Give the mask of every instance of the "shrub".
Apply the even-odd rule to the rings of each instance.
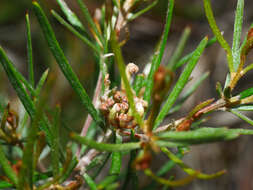
[[[27,37],[27,51],[29,74],[28,80],[17,70],[2,48],[0,48],[0,61],[12,86],[16,92],[25,109],[25,114],[21,116],[10,109],[11,102],[1,108],[0,151],[0,164],[2,168],[2,177],[0,183],[1,188],[32,189],[78,189],[82,187],[87,187],[91,189],[138,189],[138,174],[139,170],[153,180],[147,187],[155,189],[159,183],[165,187],[186,185],[195,179],[210,179],[223,175],[225,170],[212,174],[206,174],[191,168],[180,159],[189,151],[192,145],[232,140],[242,135],[252,135],[253,131],[246,129],[233,129],[222,127],[202,127],[208,113],[220,110],[232,113],[253,126],[253,121],[241,112],[246,111],[252,111],[253,93],[253,87],[236,94],[232,93],[238,82],[247,72],[253,68],[252,64],[245,67],[246,58],[253,45],[253,31],[250,27],[248,34],[241,44],[241,35],[243,15],[244,1],[238,0],[235,19],[232,49],[224,38],[215,21],[209,0],[203,0],[206,16],[215,37],[210,39],[204,37],[194,51],[182,57],[185,45],[191,30],[187,26],[167,66],[161,64],[170,28],[174,4],[174,0],[169,0],[166,21],[161,38],[143,72],[138,74],[139,67],[132,63],[125,65],[121,50],[122,46],[127,42],[127,24],[155,6],[158,0],[152,2],[142,9],[137,9],[141,1],[133,1],[129,0],[121,1],[106,1],[92,18],[86,6],[82,0],[76,0],[88,24],[86,28],[76,15],[63,0],[56,0],[67,19],[62,18],[57,12],[51,11],[52,15],[64,26],[92,50],[94,59],[99,67],[99,73],[93,99],[89,97],[66,57],[57,40],[54,32],[43,10],[37,2],[33,0],[32,7],[49,48],[63,74],[89,114],[80,133],[69,131],[68,145],[62,143],[59,131],[62,121],[60,105],[48,111],[47,102],[49,97],[53,95],[49,92],[54,88],[54,75],[47,70],[43,74],[36,85],[34,79],[32,45],[29,17],[26,13]],[[205,72],[182,96],[181,94],[199,60],[205,49],[217,41],[225,51],[227,58],[228,71],[226,80],[224,84],[217,83],[216,88],[219,95],[219,100],[209,99],[198,104],[187,114],[181,118],[174,118],[171,123],[163,124],[164,119],[170,114],[178,111],[186,100],[193,94],[202,81],[209,76]],[[162,176],[170,171],[176,164],[189,175],[182,179],[166,179]],[[159,154],[165,154],[169,160],[157,171],[153,171],[150,166],[152,159]],[[47,172],[40,171],[37,166],[41,164],[40,157],[43,151],[47,147],[50,151],[50,163],[46,168]],[[113,73],[115,64],[118,68],[122,84],[115,86],[117,78]],[[101,180],[96,179],[108,162],[111,166]],[[12,150],[17,150],[22,153],[17,157],[5,150],[7,145]],[[129,155],[126,169],[122,170],[123,163],[122,159],[125,154]],[[176,76],[180,67],[185,67],[176,81]],[[21,126],[19,119],[24,121]],[[30,121],[24,118],[30,117]],[[121,34],[125,31],[125,36]],[[76,148],[76,144],[81,145]]]

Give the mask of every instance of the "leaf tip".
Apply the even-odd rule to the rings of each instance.
[[[35,6],[39,6],[38,2],[36,0],[32,0],[32,4]]]

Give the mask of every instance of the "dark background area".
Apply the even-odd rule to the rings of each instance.
[[[35,71],[36,80],[38,80],[42,73],[46,68],[50,67],[50,71],[55,73],[57,77],[56,83],[56,87],[52,89],[52,96],[50,96],[50,104],[54,105],[60,102],[63,112],[62,117],[66,124],[77,131],[81,129],[86,117],[86,113],[80,104],[78,99],[73,92],[56,65],[54,60],[47,47],[38,24],[33,14],[30,9],[31,1],[27,0],[0,0],[0,44],[7,51],[8,55],[24,75],[27,75],[25,23],[25,13],[27,10],[30,14],[34,55]],[[252,137],[245,136],[233,141],[192,147],[191,151],[184,157],[184,161],[189,165],[197,170],[207,173],[211,173],[225,168],[228,173],[217,179],[206,181],[200,180],[196,180],[188,186],[176,188],[177,189],[211,190],[216,189],[221,190],[225,189],[232,190],[249,190],[253,189],[253,141]],[[128,25],[130,32],[130,39],[123,48],[123,52],[126,62],[133,62],[143,68],[148,61],[162,32],[164,23],[166,7],[166,1],[161,0],[155,8]],[[95,63],[90,50],[85,45],[62,26],[50,15],[51,8],[62,14],[59,8],[54,0],[40,0],[41,4],[49,17],[61,46],[88,92],[92,96],[93,91],[97,76]],[[204,14],[202,0],[176,0],[175,9],[172,26],[167,45],[163,62],[167,62],[176,45],[183,30],[186,26],[190,26],[192,30],[190,38],[185,49],[185,53],[189,52],[195,48],[202,38],[206,35],[213,37]],[[188,100],[181,111],[172,117],[176,119],[185,114],[189,111],[198,103],[212,97],[218,98],[215,87],[217,81],[224,83],[228,69],[226,65],[226,57],[223,49],[222,50],[218,43],[206,49],[193,74],[193,82],[204,72],[209,71],[210,75],[200,87],[195,95]],[[236,4],[237,0],[213,0],[212,3],[217,23],[220,28],[224,33],[225,39],[232,45],[233,26]],[[242,122],[231,114],[222,112],[210,114],[211,118],[205,125],[208,126],[227,126],[233,128],[251,128],[249,124]],[[8,97],[14,110],[20,105],[14,92],[11,87],[7,78],[1,67],[0,70],[0,97]],[[250,25],[253,21],[253,1],[249,0],[245,0],[245,11],[242,38],[244,38]],[[252,86],[253,76],[253,71],[250,71],[239,83],[234,93],[235,94]],[[84,0],[92,13],[104,2],[101,0]],[[83,20],[75,0],[65,0],[68,4],[80,17]],[[167,160],[165,157],[154,156],[153,165],[154,169]],[[174,168],[168,175],[174,174],[178,179],[186,175],[178,168]],[[253,63],[253,54],[251,53],[247,60],[247,64]],[[142,185],[144,186],[150,180],[143,176]]]

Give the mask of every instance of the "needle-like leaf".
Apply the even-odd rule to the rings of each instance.
[[[174,5],[174,0],[169,0],[168,10],[167,13],[166,22],[162,37],[157,53],[156,51],[153,56],[152,63],[146,82],[145,86],[146,86],[144,94],[144,100],[147,100],[145,101],[149,102],[151,95],[153,87],[153,82],[154,84],[153,78],[154,74],[158,68],[161,62],[165,48],[167,41],[168,35],[170,28],[171,24],[172,16]]]
[[[10,165],[10,164],[7,158],[6,157],[1,144],[0,145],[0,164],[3,170],[6,175],[15,186],[17,186],[18,182],[18,180],[17,176]]]
[[[189,78],[199,59],[206,46],[208,40],[206,36],[200,43],[199,45],[194,52],[194,53],[191,59],[180,76],[179,80],[178,80],[168,98],[163,107],[159,113],[155,121],[153,130],[154,129],[156,129],[163,120],[168,113],[171,108],[175,102],[181,92],[188,81]]]
[[[234,67],[236,71],[240,62],[240,49],[241,35],[243,19],[244,1],[245,0],[238,0],[237,2],[237,6],[235,18],[234,29],[233,39],[232,52]]]
[[[224,38],[221,32],[216,23],[211,6],[210,0],[203,0],[204,2],[204,7],[206,16],[210,26],[213,32],[221,46],[223,47],[227,54],[228,65],[230,72],[230,73],[234,72],[233,59],[232,52],[230,47],[226,40]]]
[[[34,79],[33,61],[32,46],[31,33],[29,17],[28,12],[26,15],[26,22],[27,38],[27,49],[28,65],[29,81],[32,87],[34,87],[35,84]]]
[[[61,48],[56,38],[52,28],[45,14],[38,3],[35,0],[33,3],[33,9],[38,20],[41,26],[44,36],[45,37],[49,47],[57,62],[63,73],[73,89],[78,95],[80,98],[82,103],[97,124],[103,127],[103,121],[100,116],[98,112],[95,108],[85,90],[80,82],[78,78],[72,69]]]

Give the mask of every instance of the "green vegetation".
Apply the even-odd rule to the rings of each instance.
[[[134,20],[157,5],[158,0],[149,3],[138,0],[118,0],[106,1],[98,11],[100,16],[93,18],[83,0],[77,0],[78,5],[85,20],[86,24],[70,9],[64,0],[56,0],[65,18],[52,9],[51,13],[57,21],[65,27],[86,45],[91,51],[97,66],[98,78],[93,97],[91,99],[71,65],[71,60],[68,60],[44,11],[36,0],[32,2],[32,10],[38,22],[45,40],[58,66],[84,108],[88,113],[85,123],[80,133],[74,132],[69,125],[67,144],[61,139],[60,130],[63,126],[60,103],[48,109],[47,102],[52,95],[55,77],[48,68],[36,83],[34,69],[34,55],[32,49],[31,27],[28,12],[26,15],[28,80],[23,76],[8,57],[4,49],[0,45],[0,63],[25,110],[23,115],[14,114],[10,108],[11,101],[0,109],[1,126],[0,131],[0,163],[1,169],[0,188],[25,189],[34,189],[38,190],[51,189],[72,190],[84,187],[91,189],[139,189],[139,171],[152,179],[148,187],[155,190],[158,184],[165,187],[185,185],[196,179],[207,180],[215,178],[225,174],[225,169],[212,174],[206,174],[191,168],[181,160],[185,153],[190,151],[190,146],[232,140],[244,135],[253,135],[253,129],[231,129],[223,126],[207,127],[203,124],[207,114],[217,111],[223,111],[232,113],[252,126],[253,122],[243,111],[253,111],[253,87],[236,94],[233,91],[242,77],[253,68],[252,64],[245,68],[245,61],[249,52],[253,47],[253,29],[249,28],[247,37],[242,44],[241,39],[244,4],[244,0],[238,0],[235,19],[233,41],[232,48],[224,38],[215,20],[211,5],[209,0],[203,0],[203,5],[207,19],[214,35],[210,40],[205,35],[195,50],[182,57],[182,53],[190,36],[191,29],[186,27],[167,65],[161,64],[170,30],[174,7],[174,0],[168,0],[167,15],[165,21],[164,30],[151,58],[151,65],[147,64],[148,74],[142,73],[135,76],[139,71],[139,67],[132,63],[126,65],[122,53],[122,47],[127,41],[127,36],[120,37],[121,32]],[[228,69],[227,80],[224,85],[217,83],[218,100],[212,98],[194,105],[192,111],[180,118],[176,118],[170,123],[162,124],[168,114],[176,112],[181,108],[183,104],[196,90],[202,82],[208,77],[208,73],[204,73],[194,85],[182,93],[202,55],[216,40],[226,52]],[[169,160],[157,171],[152,171],[150,165],[152,158],[157,155],[152,153],[164,154]],[[164,178],[165,174],[169,172],[177,164],[188,176],[182,179]],[[50,161],[44,172],[39,169],[43,152]],[[119,73],[121,84],[113,89],[112,84],[117,84],[117,76],[111,74],[117,66]],[[96,178],[109,162],[110,164],[109,172],[103,174],[103,180]],[[127,168],[123,167],[123,158],[129,154]],[[21,153],[17,156],[11,153],[17,149]],[[183,67],[182,72],[177,71]],[[172,148],[178,152],[173,153]]]

